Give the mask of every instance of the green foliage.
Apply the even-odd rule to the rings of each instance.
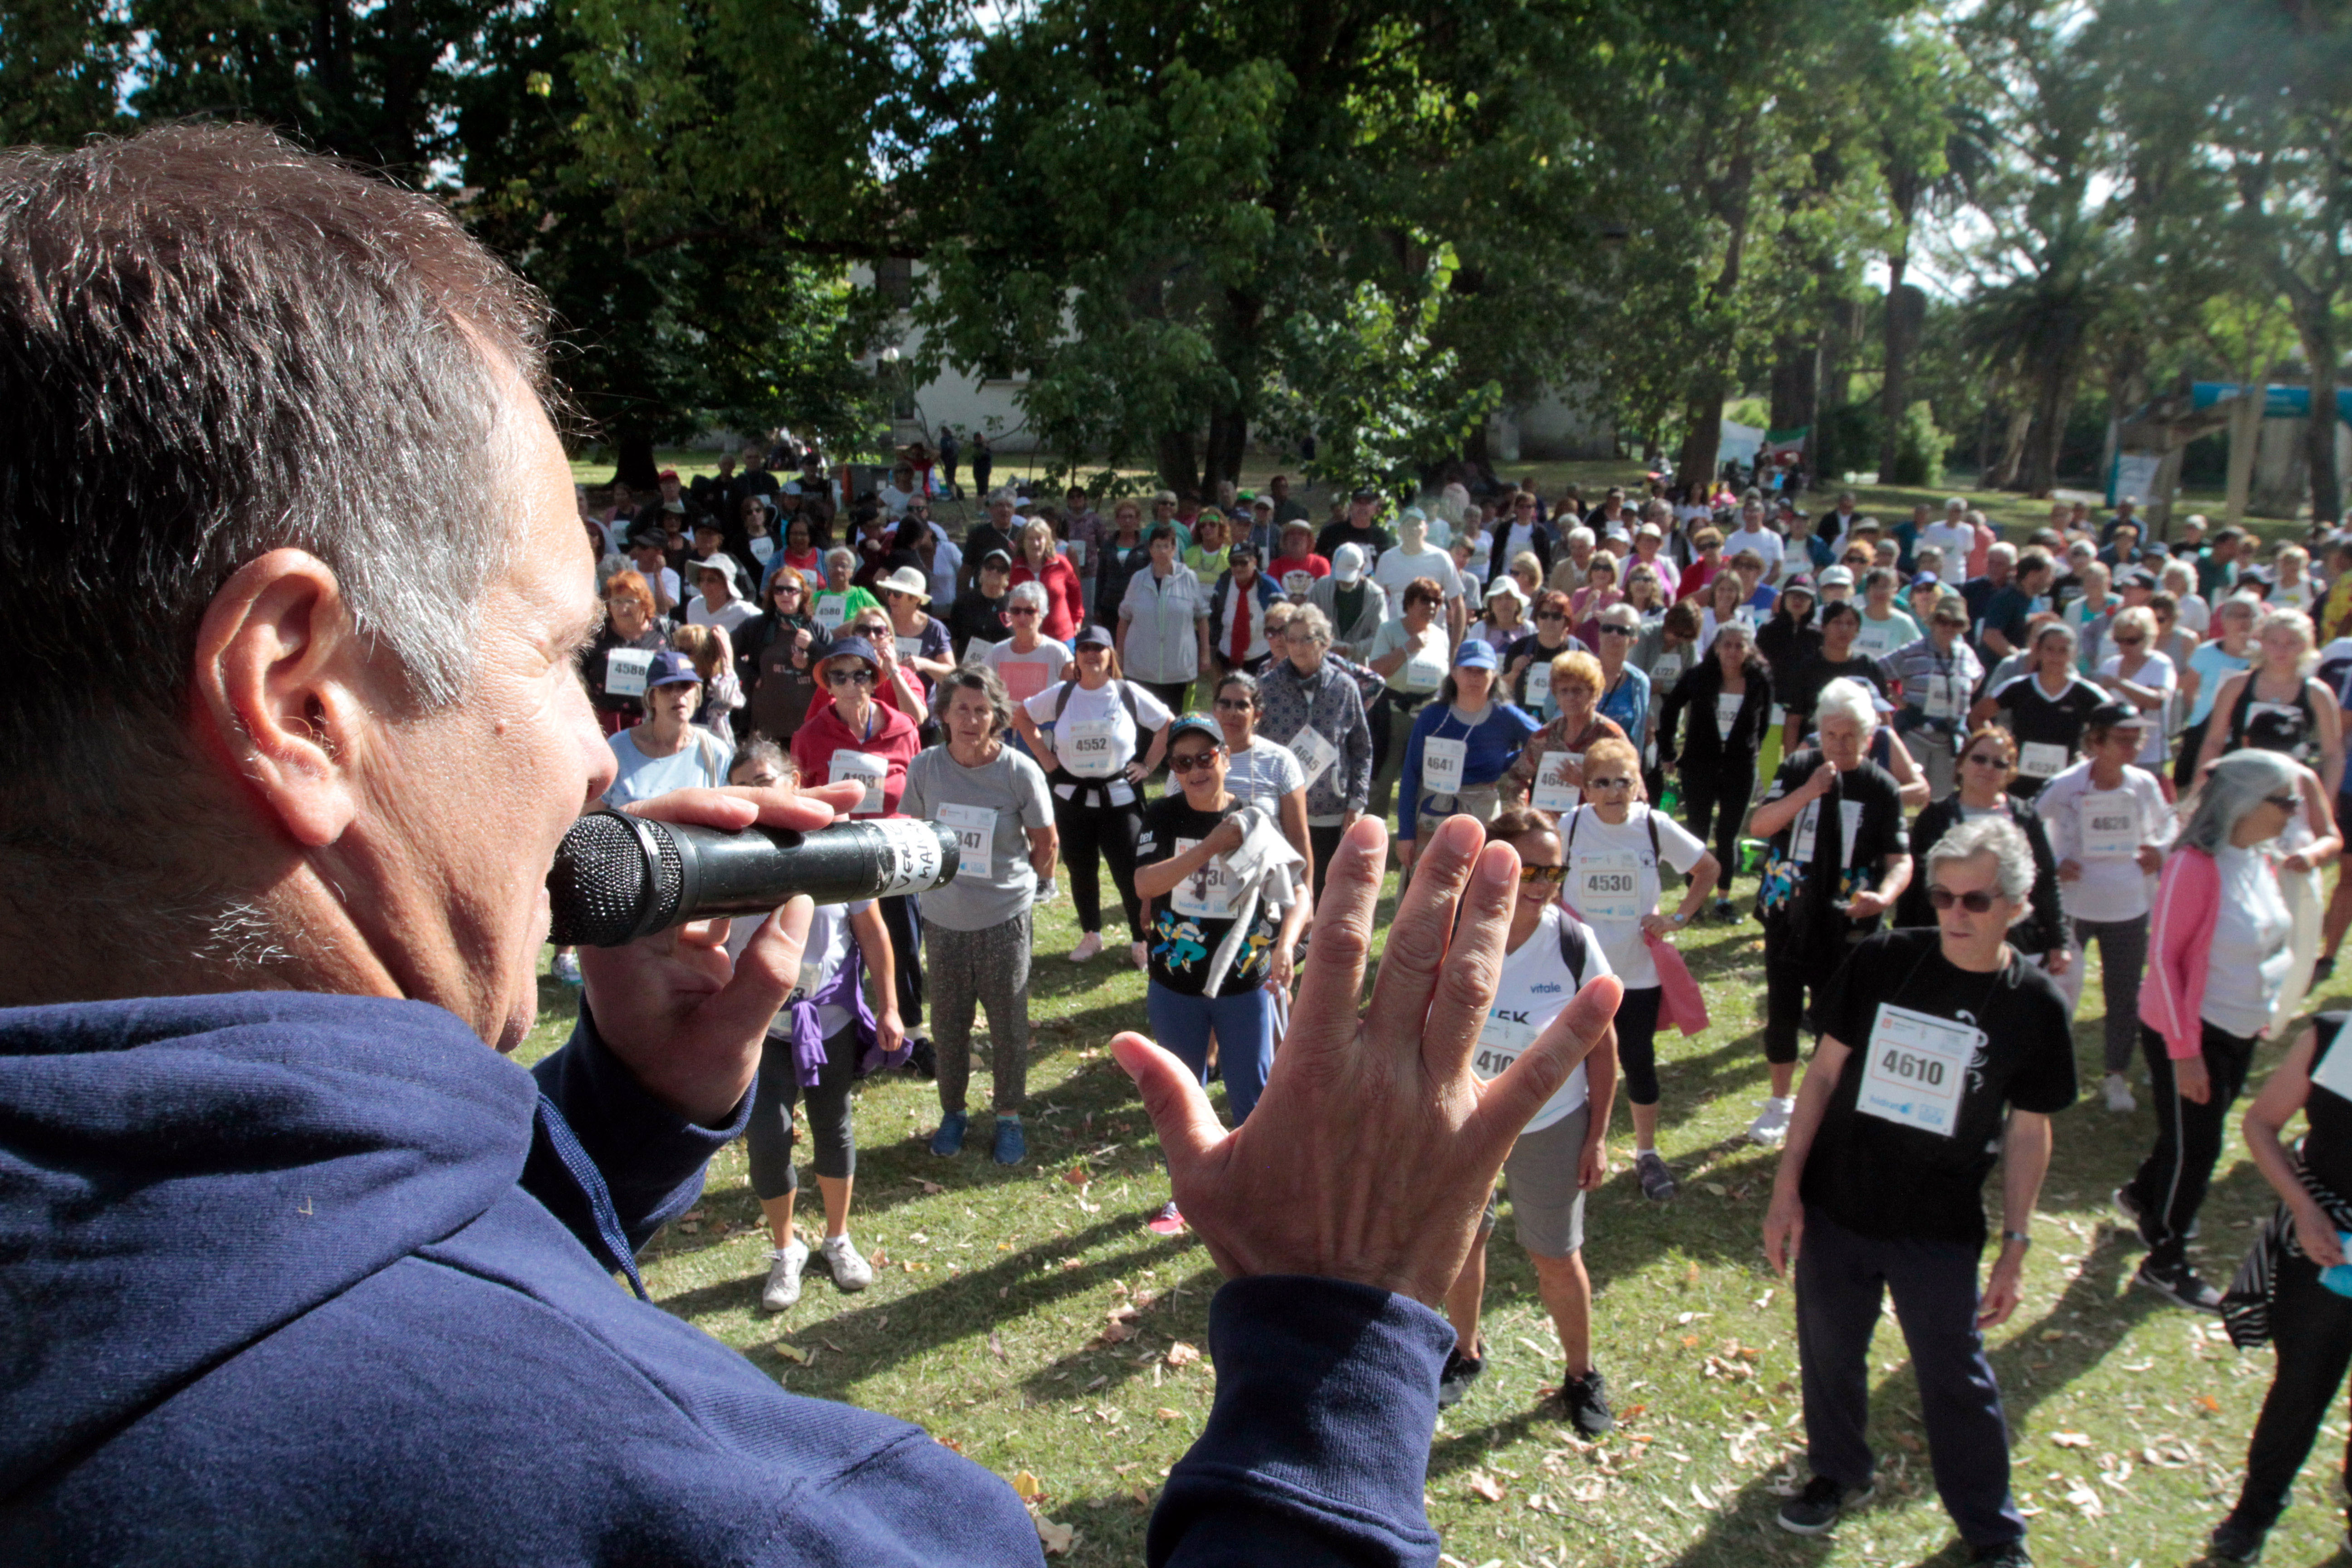
[[[1882,476],[1882,481],[1898,485],[1937,486],[1941,481],[1948,438],[1937,428],[1931,405],[1924,400],[1911,403],[1897,428],[1895,466],[1892,474]]]

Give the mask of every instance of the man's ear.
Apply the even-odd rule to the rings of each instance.
[[[358,804],[352,762],[368,723],[368,658],[332,569],[307,552],[289,548],[272,551],[240,567],[214,596],[200,624],[192,669],[190,711],[208,751],[223,758],[295,842],[308,848],[335,843],[352,820]]]

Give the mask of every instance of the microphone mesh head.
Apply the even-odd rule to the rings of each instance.
[[[631,940],[639,931],[663,929],[684,890],[682,867],[673,837],[660,824],[625,818],[610,811],[596,811],[580,818],[561,843],[548,879],[551,911],[551,940],[558,944],[617,945]],[[649,887],[646,852],[640,831],[648,831],[659,848]]]

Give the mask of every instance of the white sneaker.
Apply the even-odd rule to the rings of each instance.
[[[2106,1110],[2116,1113],[2128,1113],[2136,1110],[2136,1100],[2130,1090],[2126,1078],[2121,1073],[2110,1073],[2103,1079],[2101,1086]]]
[[[1055,901],[1059,896],[1059,890],[1055,881],[1049,879],[1039,885],[1034,895],[1034,901],[1038,903],[1046,903]]]
[[[848,1234],[825,1237],[821,1246],[822,1254],[837,1288],[846,1293],[864,1289],[871,1284],[874,1277],[872,1268],[856,1248]]]
[[[579,960],[574,952],[559,952],[553,959],[551,971],[551,976],[562,984],[576,986],[583,984],[583,974]]]
[[[1762,1110],[1748,1128],[1746,1136],[1751,1142],[1767,1145],[1778,1145],[1784,1141],[1793,1113],[1794,1099],[1790,1097],[1768,1097],[1762,1103]]]
[[[785,1248],[767,1250],[765,1258],[772,1265],[760,1299],[762,1310],[771,1312],[782,1311],[795,1304],[801,1297],[803,1271],[810,1255],[809,1247],[795,1237]]]
[[[1099,932],[1086,932],[1076,946],[1068,955],[1069,962],[1076,963],[1087,963],[1099,954],[1103,948],[1103,942]]]
[[[1146,943],[1139,942],[1130,943],[1129,954],[1130,960],[1136,969],[1149,971],[1149,949]]]

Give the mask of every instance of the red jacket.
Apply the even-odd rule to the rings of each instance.
[[[843,721],[838,709],[828,703],[814,707],[791,742],[791,751],[805,784],[821,784],[833,781],[833,760],[837,752],[854,752],[881,757],[887,765],[879,812],[853,809],[852,816],[896,816],[905,785],[907,765],[920,749],[916,725],[905,714],[878,703],[871,705],[870,733],[859,734]]]
[[[1065,642],[1074,637],[1084,622],[1083,596],[1078,575],[1066,559],[1057,554],[1048,563],[1043,574],[1032,570],[1025,560],[1014,565],[1009,580],[1013,585],[1036,580],[1044,586],[1047,601],[1041,635]]]

